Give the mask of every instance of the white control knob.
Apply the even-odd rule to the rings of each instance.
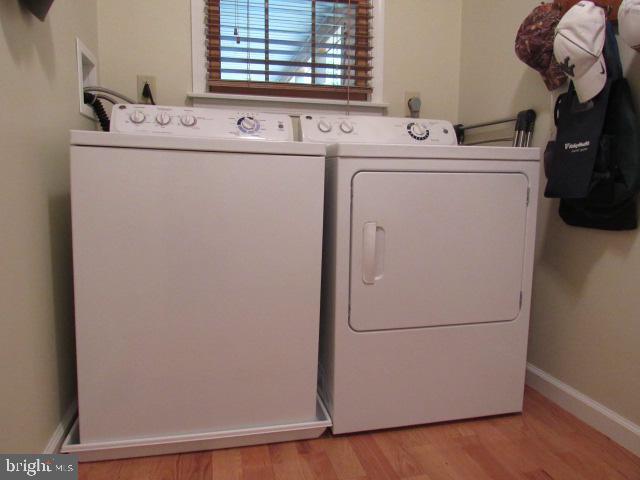
[[[245,131],[249,132],[253,132],[258,129],[258,122],[254,119],[250,117],[244,117],[241,121],[240,125]]]
[[[417,137],[421,138],[426,136],[427,134],[427,130],[421,125],[417,123],[414,123],[411,127],[411,133],[416,137]]]
[[[171,121],[171,117],[170,116],[167,112],[161,112],[156,115],[156,123],[162,126],[168,125]]]
[[[332,126],[331,123],[325,120],[320,120],[317,125],[319,130],[324,133],[328,133],[332,130]]]
[[[139,110],[135,110],[135,111],[131,113],[129,117],[132,123],[136,124],[140,124],[144,122],[146,118],[145,114]]]
[[[186,114],[182,116],[181,116],[180,120],[182,125],[186,127],[192,127],[196,125],[197,121],[196,117],[194,115],[190,114]]]
[[[341,122],[340,127],[341,131],[346,134],[350,134],[354,131],[354,127],[352,123],[348,121],[345,120]]]

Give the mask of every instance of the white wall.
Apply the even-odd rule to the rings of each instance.
[[[116,89],[132,97],[136,97],[136,75],[141,74],[155,75],[158,80],[156,102],[180,106],[186,102],[185,94],[192,90],[190,0],[98,0],[101,84]],[[389,115],[405,115],[405,91],[420,92],[424,106],[424,114],[438,118],[455,118],[458,110],[460,33],[462,0],[385,0],[385,14],[384,101],[390,104]]]
[[[640,268],[640,240],[637,232],[615,233],[569,227],[557,215],[558,201],[543,200],[540,214],[529,352],[529,361],[564,382],[636,423],[640,423],[640,289],[638,279]],[[522,20],[539,2],[535,0],[463,0],[460,120],[467,123],[505,116],[531,106],[540,113],[535,140],[537,146],[545,146],[551,124],[551,98],[538,74],[520,62],[514,54],[514,37]],[[621,43],[629,80],[636,95],[636,104],[640,99],[640,60],[637,54]]]
[[[93,123],[79,115],[75,39],[77,35],[97,53],[96,0],[56,0],[45,23],[20,9],[18,0],[3,0],[0,4],[0,87],[1,94],[0,134],[0,277],[0,452],[41,452],[74,396],[73,316],[71,267],[68,141],[70,128],[93,128]]]

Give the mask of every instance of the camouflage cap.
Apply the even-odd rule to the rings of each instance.
[[[554,57],[554,43],[555,29],[562,16],[562,11],[552,3],[537,6],[521,25],[516,36],[515,49],[517,56],[526,64],[540,73],[548,89],[555,90],[566,83],[567,77]]]

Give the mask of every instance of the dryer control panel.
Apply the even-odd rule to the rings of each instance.
[[[303,141],[321,143],[351,143],[419,145],[457,145],[457,139],[453,125],[449,121],[423,119],[383,117],[321,115],[307,115],[301,117],[301,125]]]
[[[137,134],[225,139],[234,138],[280,141],[293,141],[293,131],[290,117],[286,115],[208,108],[174,107],[150,105],[140,105],[118,104],[113,107],[111,119],[111,132],[131,134]]]

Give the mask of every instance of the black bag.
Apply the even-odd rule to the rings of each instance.
[[[593,99],[583,104],[579,102],[573,83],[570,84],[569,91],[559,97],[555,107],[554,115],[558,131],[553,152],[553,161],[550,166],[545,194],[549,198],[585,198],[590,190],[590,182],[599,151],[599,143],[603,130],[608,107],[611,88],[609,80],[603,90]]]
[[[550,172],[551,177],[545,195],[561,197],[560,215],[568,225],[607,230],[629,230],[637,228],[637,196],[640,186],[640,129],[629,86],[623,77],[617,42],[612,27],[608,24],[605,52],[609,79],[604,90],[592,101],[592,105],[585,104],[587,110],[582,111],[573,101],[572,85],[569,92],[559,100],[556,110],[556,120],[558,128],[558,137]],[[592,137],[599,127],[601,131],[585,151],[582,164],[579,156],[570,157],[569,163],[563,163],[566,158],[557,153],[567,146],[561,142],[572,135],[587,135]],[[594,124],[587,126],[583,123],[589,114]],[[592,162],[589,175],[585,176],[586,162]],[[574,124],[576,114],[581,120]],[[605,96],[607,103],[600,103]],[[604,105],[604,116],[600,109]],[[574,150],[585,148],[577,146]]]
[[[632,230],[637,228],[637,193],[639,189],[640,165],[640,132],[629,86],[625,78],[620,78],[612,82],[607,113],[587,197],[583,199],[562,199],[560,205],[560,215],[568,225],[607,230]]]

